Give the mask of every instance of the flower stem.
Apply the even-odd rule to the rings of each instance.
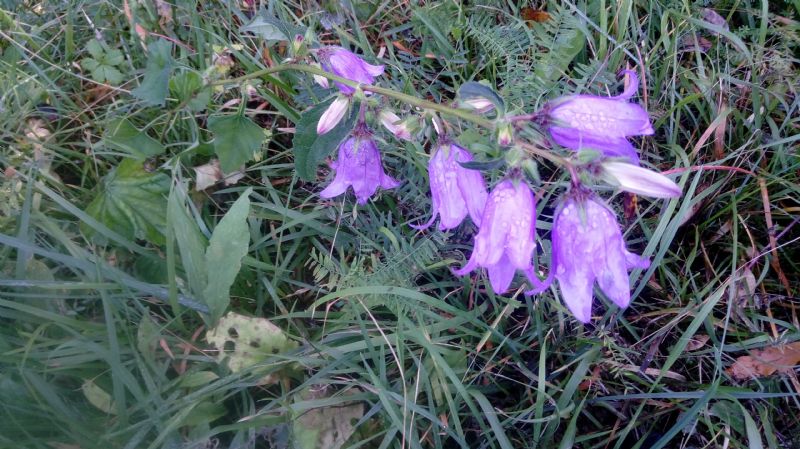
[[[464,110],[453,108],[437,103],[425,100],[389,89],[370,85],[366,85],[334,75],[319,68],[302,64],[281,64],[273,67],[253,72],[236,78],[211,82],[211,86],[237,84],[250,79],[259,78],[266,75],[288,71],[299,71],[321,76],[336,82],[365,91],[375,93],[399,100],[405,103],[424,109],[432,110],[470,122],[487,129],[493,130],[495,126],[494,122],[485,118]]]

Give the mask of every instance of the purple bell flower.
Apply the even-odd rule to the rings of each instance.
[[[330,46],[318,50],[317,55],[323,69],[338,76],[363,84],[372,84],[375,77],[382,75],[384,72],[384,65],[372,65],[367,63],[357,55],[343,48],[335,46]],[[350,95],[355,92],[355,88],[335,82],[336,85],[343,94]]]
[[[647,112],[639,105],[628,101],[637,91],[638,77],[633,71],[625,70],[623,74],[627,73],[632,79],[622,94],[614,97],[605,97],[589,95],[576,95],[557,100],[547,107],[548,129],[553,139],[557,144],[577,151],[584,148],[589,148],[598,150],[608,157],[626,157],[633,163],[638,165],[639,161],[637,151],[627,139],[628,136],[652,135],[654,131]]]
[[[356,126],[351,137],[341,144],[338,151],[338,160],[330,164],[336,171],[334,179],[319,195],[323,198],[331,198],[345,193],[348,186],[352,186],[356,196],[358,204],[365,204],[378,188],[389,189],[397,187],[400,183],[385,173],[382,166],[380,153],[370,131],[363,123]]]
[[[475,224],[480,225],[487,197],[486,184],[480,171],[463,168],[459,163],[473,161],[471,153],[455,144],[441,144],[429,161],[428,168],[433,211],[430,219],[426,224],[419,226],[411,225],[416,229],[426,229],[432,225],[438,213],[440,218],[439,229],[443,231],[449,229],[455,228],[469,215]]]
[[[534,275],[531,262],[532,254],[535,248],[535,200],[530,188],[523,182],[516,183],[507,179],[498,184],[488,197],[481,219],[479,231],[475,238],[474,248],[470,258],[464,267],[452,272],[459,276],[464,276],[478,267],[486,267],[490,283],[494,293],[501,294],[507,291],[517,270],[522,270],[535,286],[541,286],[541,282]]]
[[[593,287],[595,280],[605,295],[621,308],[627,307],[630,302],[630,290],[628,270],[635,268],[646,269],[649,265],[649,260],[627,250],[614,213],[606,206],[587,194],[580,192],[566,200],[557,212],[553,225],[552,240],[552,260],[551,273],[558,281],[562,297],[568,308],[577,319],[585,323],[590,321],[593,298]]]

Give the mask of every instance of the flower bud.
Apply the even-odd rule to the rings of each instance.
[[[608,161],[602,164],[603,172],[603,178],[610,183],[618,185],[623,190],[642,195],[659,198],[669,198],[681,196],[681,188],[667,177],[661,174],[629,163]]]
[[[307,47],[305,43],[305,39],[303,35],[297,34],[294,38],[292,42],[292,50],[295,57],[304,55],[307,51]]]
[[[383,126],[398,138],[406,140],[411,140],[411,134],[406,123],[399,118],[395,113],[387,109],[382,109],[379,115],[379,118]]]
[[[485,113],[490,111],[494,108],[494,104],[489,100],[485,98],[481,97],[475,97],[462,101],[461,103],[479,113]]]
[[[513,142],[513,126],[509,123],[504,123],[499,126],[498,131],[498,144],[503,147],[508,146]]]
[[[329,84],[328,79],[322,76],[314,74],[312,76],[315,82],[319,85],[324,88],[329,88]],[[316,63],[310,64],[316,68],[320,68],[320,65]]]
[[[339,97],[330,105],[320,118],[317,125],[317,134],[321,135],[326,133],[335,127],[342,120],[349,105],[349,99],[346,97]]]

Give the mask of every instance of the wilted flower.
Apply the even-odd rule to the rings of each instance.
[[[332,46],[323,48],[317,51],[318,58],[323,69],[340,77],[364,84],[373,84],[374,78],[384,73],[384,65],[371,65],[367,63],[357,55],[341,47]],[[355,88],[335,82],[336,85],[342,93],[348,95],[355,92]]]
[[[667,177],[659,173],[634,165],[622,162],[611,161],[607,161],[602,164],[603,174],[608,180],[619,185],[621,189],[634,193],[657,198],[670,198],[680,196],[681,191],[680,187]]]
[[[560,145],[575,150],[586,148],[595,149],[610,157],[626,157],[638,165],[638,154],[626,137],[640,135],[652,135],[654,131],[647,112],[639,105],[627,101],[637,92],[638,78],[633,71],[625,71],[631,78],[630,83],[621,95],[613,97],[604,97],[589,95],[576,95],[557,100],[547,107],[548,129],[554,141]]]
[[[356,126],[351,137],[339,146],[338,160],[330,164],[336,171],[334,179],[330,185],[320,192],[321,198],[331,198],[346,192],[348,186],[352,186],[359,204],[365,204],[378,188],[389,189],[397,187],[400,183],[385,173],[382,166],[380,154],[372,135],[363,123]]]
[[[473,157],[468,151],[455,144],[447,143],[440,146],[430,160],[428,166],[433,213],[430,219],[425,225],[419,226],[411,225],[416,229],[426,229],[432,225],[438,213],[440,217],[439,229],[443,231],[457,227],[468,214],[473,222],[480,225],[482,215],[488,194],[486,190],[485,182],[480,172],[462,167],[459,163],[472,161]]]
[[[488,197],[484,211],[481,218],[479,231],[475,238],[474,249],[466,265],[461,269],[452,271],[461,277],[479,267],[487,268],[490,283],[494,293],[501,294],[508,290],[516,270],[522,270],[534,285],[541,284],[533,273],[531,259],[535,244],[535,204],[534,197],[528,185],[523,182],[516,183],[507,179],[498,184]]]
[[[387,109],[382,109],[379,114],[379,118],[383,126],[398,138],[406,140],[411,140],[411,133],[406,124],[393,112]]]
[[[317,125],[317,134],[321,135],[326,133],[335,127],[341,120],[344,116],[348,108],[350,101],[350,97],[339,96],[325,111],[320,118]]]
[[[593,286],[596,281],[605,295],[621,308],[627,307],[630,301],[629,269],[649,267],[649,260],[627,250],[613,212],[587,193],[579,191],[568,198],[556,213],[552,235],[552,261],[551,272],[558,281],[562,297],[568,308],[576,318],[584,323],[590,321],[593,298]]]

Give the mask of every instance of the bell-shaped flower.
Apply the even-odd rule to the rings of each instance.
[[[338,151],[338,159],[330,164],[336,172],[334,179],[319,195],[323,198],[331,198],[345,193],[348,187],[352,186],[359,204],[365,204],[378,188],[389,189],[397,187],[400,183],[385,173],[383,169],[379,150],[369,131],[363,123],[356,126],[352,136],[341,144]]]
[[[628,270],[635,268],[648,268],[649,260],[627,250],[614,213],[587,193],[579,191],[568,198],[557,211],[553,225],[552,240],[552,260],[551,273],[558,282],[562,298],[567,307],[578,320],[585,323],[590,321],[593,301],[593,288],[595,281],[606,296],[621,308],[627,307],[630,302],[630,290]]]
[[[367,63],[357,55],[343,48],[335,46],[330,46],[318,50],[317,55],[323,69],[340,77],[345,78],[363,84],[373,84],[375,77],[382,75],[384,72],[384,65],[372,65]],[[349,95],[355,92],[355,88],[336,82],[336,85],[343,94]]]
[[[622,162],[612,161],[607,161],[601,164],[603,169],[603,177],[612,183],[617,185],[623,190],[637,194],[659,198],[671,198],[680,196],[681,190],[677,184],[662,174],[634,165]]]
[[[498,184],[492,191],[488,198],[481,219],[479,230],[475,238],[474,249],[466,265],[453,273],[459,276],[464,276],[478,267],[486,267],[491,287],[495,293],[501,294],[507,291],[517,270],[522,270],[533,284],[538,287],[541,283],[533,272],[531,260],[535,245],[535,200],[530,188],[523,182],[515,182],[507,179]]]
[[[630,82],[622,94],[614,97],[605,97],[590,95],[575,95],[556,100],[546,108],[548,121],[548,130],[556,144],[578,151],[583,148],[595,149],[610,157],[626,157],[633,163],[638,164],[638,154],[627,138],[628,136],[653,135],[654,131],[648,113],[639,105],[628,101],[637,92],[638,78],[633,71],[625,71],[630,77]]]
[[[317,125],[317,134],[320,135],[327,133],[337,125],[345,115],[350,103],[350,98],[345,96],[339,96],[321,115]]]
[[[469,215],[474,223],[480,225],[485,204],[488,196],[484,179],[480,171],[464,168],[459,162],[468,162],[473,160],[471,153],[455,144],[447,143],[439,146],[435,153],[429,161],[428,168],[432,201],[432,215],[429,221],[421,226],[411,226],[417,229],[426,229],[432,225],[438,213],[440,218],[439,229],[443,231],[449,229],[455,228]]]

